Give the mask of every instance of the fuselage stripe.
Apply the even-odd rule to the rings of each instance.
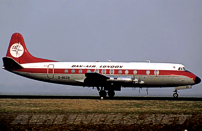
[[[156,75],[154,70],[150,70],[149,69],[149,74],[147,74],[147,72],[148,70],[136,70],[136,72],[138,73],[134,74],[134,70],[128,69],[113,69],[114,70],[113,75],[151,75]],[[94,72],[96,69],[73,69],[72,68],[66,69],[60,69],[54,68],[54,74],[84,74],[88,72],[88,70],[91,70],[89,71]],[[195,78],[196,76],[193,74],[187,71],[165,70],[158,70],[158,74],[157,75],[167,75],[173,76],[177,75],[186,76],[191,78]],[[17,71],[31,73],[41,73],[45,74],[49,73],[53,73],[53,69],[49,68],[50,69],[44,68],[25,68],[23,69],[19,69],[15,71]],[[96,70],[99,70],[99,73],[105,75],[110,75],[110,70],[112,69],[105,69],[106,70],[106,74],[103,74],[102,71],[104,69],[98,69]],[[119,70],[120,70],[123,72],[120,74]],[[72,70],[74,70],[74,73],[72,73]],[[82,70],[82,72],[80,71],[78,70]],[[124,73],[127,72],[128,70],[128,73]],[[67,71],[68,69],[68,73]]]

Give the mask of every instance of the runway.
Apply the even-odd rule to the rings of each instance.
[[[42,130],[48,129],[53,130],[87,130],[85,129],[94,130],[132,130],[136,129],[151,130],[199,130],[201,129],[202,121],[201,104],[202,98],[190,97],[180,97],[176,99],[169,97],[135,97],[117,96],[112,99],[107,98],[102,101],[99,96],[60,96],[28,95],[0,95],[0,129],[5,130],[27,130],[31,129]]]
[[[60,96],[44,95],[0,95],[0,99],[2,98],[6,99],[4,98],[19,99],[96,99],[94,100],[99,99],[101,98],[98,96]],[[115,96],[117,97],[111,98],[106,97],[105,100],[161,100],[178,101],[202,101],[202,97],[180,97],[176,98],[170,97],[144,97],[146,96],[138,97],[140,96],[136,97],[119,96]]]

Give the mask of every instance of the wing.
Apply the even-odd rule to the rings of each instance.
[[[106,85],[107,79],[111,79],[110,78],[104,75],[94,72],[90,72],[85,74],[86,77],[84,81],[84,84],[88,86],[102,86]]]
[[[86,78],[89,79],[94,79],[98,80],[98,79],[102,81],[102,80],[106,80],[111,78],[105,75],[100,74],[95,72],[88,72],[90,73],[85,73]]]
[[[81,80],[76,80],[76,81],[84,83],[85,86],[104,86],[108,85],[112,83],[114,84],[118,84],[120,85],[128,83],[138,84],[142,84],[145,82],[131,77],[130,76],[126,77],[128,76],[111,76],[111,75],[109,76],[101,74],[94,72],[88,72],[90,73],[85,73],[86,78]]]
[[[98,85],[96,84],[100,85],[100,83],[101,83],[105,82],[104,83],[108,80],[106,79],[110,79],[110,77],[104,75],[94,72],[88,72],[90,73],[85,73],[86,78],[85,79],[75,80],[76,81],[83,83],[85,83],[85,85],[92,85],[90,86],[94,85]]]

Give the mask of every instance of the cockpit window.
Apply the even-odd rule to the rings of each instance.
[[[183,71],[185,71],[185,67],[179,67],[178,70]]]

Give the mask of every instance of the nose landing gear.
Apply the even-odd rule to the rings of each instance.
[[[178,98],[178,96],[177,89],[176,89],[172,92],[174,92],[173,95],[174,98]]]
[[[174,94],[173,92],[173,97],[176,98],[178,98],[178,93],[176,91]]]

